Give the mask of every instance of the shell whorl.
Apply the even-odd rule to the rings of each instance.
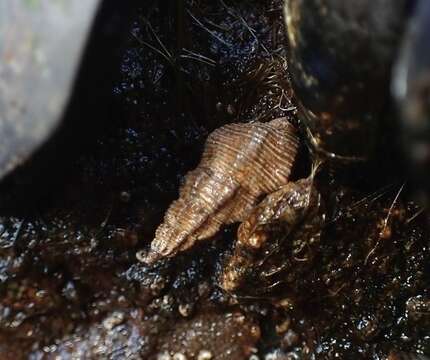
[[[297,151],[299,141],[294,127],[283,117],[266,123],[235,123],[226,125],[212,132],[207,139],[201,161],[197,167],[186,175],[184,184],[180,187],[179,198],[171,204],[165,215],[164,220],[157,230],[149,251],[141,260],[147,263],[152,263],[163,257],[170,257],[193,246],[196,241],[208,238],[214,235],[222,225],[242,221],[249,215],[261,196],[275,191],[287,183]]]
[[[282,242],[288,237],[288,241],[292,242],[296,239],[307,239],[320,231],[321,227],[319,212],[321,208],[321,199],[313,180],[313,173],[308,178],[289,183],[278,190],[268,195],[253,209],[248,217],[240,225],[237,232],[237,239],[232,256],[228,260],[224,267],[220,280],[220,287],[227,291],[236,291],[243,283],[247,283],[250,275],[258,277],[262,272],[262,268],[269,254],[273,255],[276,250],[280,248]],[[284,247],[282,253],[286,254]]]

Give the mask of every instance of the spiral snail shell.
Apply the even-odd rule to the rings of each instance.
[[[138,259],[150,265],[161,258],[170,257],[191,247],[198,241],[211,237],[225,224],[244,221],[263,195],[274,192],[287,183],[297,151],[299,142],[294,126],[289,123],[286,118],[279,118],[269,122],[239,123],[228,124],[212,132],[207,139],[201,161],[198,166],[187,174],[179,192],[179,198],[171,204],[166,213],[163,222],[156,231],[155,236],[147,253],[138,253]]]

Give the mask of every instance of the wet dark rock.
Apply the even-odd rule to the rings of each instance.
[[[166,319],[157,315],[144,319],[140,310],[132,311],[116,311],[108,314],[98,322],[85,326],[81,325],[75,329],[73,333],[46,346],[30,355],[30,359],[55,359],[59,357],[63,359],[85,358],[96,359],[116,358],[121,359],[158,359],[161,355],[170,356],[174,359],[179,359],[181,354],[186,358],[213,359],[241,359],[252,353],[259,338],[259,331],[257,326],[240,314],[200,314],[188,321],[179,321],[172,327]]]
[[[214,314],[208,313],[206,314],[200,314],[193,318],[188,322],[181,322],[177,323],[168,336],[160,341],[160,349],[161,353],[164,351],[173,354],[177,352],[181,352],[189,358],[207,358],[208,353],[212,354],[212,358],[217,359],[242,359],[246,358],[256,351],[256,345],[260,338],[260,330],[254,323],[243,314],[239,313]]]

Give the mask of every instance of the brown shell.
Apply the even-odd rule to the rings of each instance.
[[[274,274],[275,270],[270,269],[271,265],[268,256],[274,255],[278,250],[284,248],[282,244],[286,242],[292,242],[298,239],[308,242],[320,233],[322,217],[321,210],[321,198],[313,183],[313,176],[294,182],[289,183],[278,190],[270,194],[255,207],[246,220],[242,222],[237,231],[237,242],[234,249],[234,253],[224,266],[219,285],[226,291],[234,291],[248,281],[250,277],[255,277],[258,283],[264,283],[264,279],[260,279],[266,273]],[[281,250],[282,258],[289,252]],[[274,266],[277,271],[280,266]],[[255,285],[252,290],[256,291]]]
[[[261,195],[271,193],[287,183],[298,148],[298,140],[294,127],[283,117],[267,123],[235,123],[224,126],[211,133],[207,140],[201,161],[197,168],[186,175],[185,182],[180,190],[179,199],[173,202],[165,214],[164,221],[157,230],[149,252],[139,259],[147,263],[152,263],[163,257],[170,257],[193,246],[196,241],[208,238],[214,235],[222,225],[245,220]]]

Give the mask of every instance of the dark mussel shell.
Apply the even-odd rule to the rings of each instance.
[[[290,75],[301,117],[315,149],[332,157],[355,160],[368,157],[377,138],[376,133],[380,125],[379,117],[389,95],[389,83],[393,61],[396,56],[407,17],[408,0],[361,0],[355,1],[333,0],[285,0],[285,17],[288,33],[288,50]]]
[[[430,196],[430,69],[430,43],[429,39],[430,29],[430,2],[426,0],[421,0],[408,23],[408,28],[401,47],[401,52],[396,65],[392,85],[393,94],[397,102],[400,118],[400,125],[399,130],[403,152],[413,184],[419,200],[424,203],[429,202]]]

